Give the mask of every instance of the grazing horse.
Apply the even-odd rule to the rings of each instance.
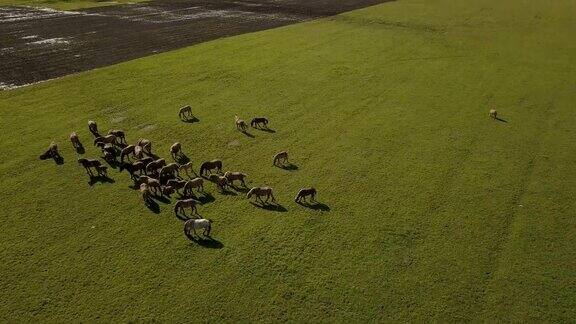
[[[211,174],[211,170],[216,169],[218,173],[220,173],[222,168],[222,161],[217,159],[209,161],[208,161],[201,164],[200,171],[200,175],[202,176],[207,172]]]
[[[256,128],[258,128],[263,127],[268,128],[268,119],[263,117],[256,117],[251,120],[251,127]]]
[[[161,190],[162,195],[167,196],[169,196],[175,192],[175,190],[170,186],[163,186],[162,185]]]
[[[274,196],[273,195],[272,188],[268,187],[255,187],[251,189],[250,189],[247,194],[247,198],[250,199],[252,195],[255,195],[256,199],[258,199],[262,204],[266,204],[268,202],[269,198],[272,198],[272,202],[276,201]],[[262,196],[266,196],[266,200],[264,201],[263,202],[261,198]]]
[[[40,154],[40,159],[43,160],[50,158],[59,159],[61,158],[61,155],[59,153],[57,144],[55,142],[51,142],[51,143],[46,151],[41,155]]]
[[[134,155],[135,146],[133,145],[129,145],[127,146],[121,150],[120,156],[120,160],[123,164],[124,161],[124,157],[126,156],[129,156],[130,154]]]
[[[155,174],[159,171],[157,170],[159,169],[166,165],[166,163],[164,159],[162,158],[160,159],[159,159],[149,163],[146,167],[146,173],[149,174]]]
[[[74,149],[78,149],[82,148],[82,145],[80,141],[77,133],[76,132],[72,132],[70,135],[70,140],[74,148]]]
[[[95,138],[100,137],[100,135],[98,131],[97,125],[95,121],[89,120],[88,122],[88,126],[89,130],[93,135]]]
[[[184,233],[187,237],[192,239],[193,237],[190,232],[192,231],[197,237],[199,235],[196,233],[196,229],[203,229],[203,235],[207,237],[211,236],[210,235],[212,220],[206,219],[190,219],[185,222],[184,227]]]
[[[150,140],[146,139],[139,139],[136,145],[142,147],[143,151],[144,152],[149,155],[153,154],[152,153],[152,143]]]
[[[235,116],[235,120],[236,128],[241,131],[244,132],[246,132],[247,127],[248,127],[246,123],[243,119],[241,119],[237,116]]]
[[[192,196],[193,194],[193,189],[195,188],[200,192],[204,192],[203,183],[203,179],[198,177],[197,178],[187,181],[184,187],[183,195],[188,196]]]
[[[175,142],[170,148],[170,152],[173,158],[174,159],[175,159],[183,154],[181,149],[181,145],[179,142]]]
[[[150,187],[145,183],[141,183],[139,187],[139,189],[142,195],[142,198],[146,204],[147,204],[152,201]]]
[[[111,144],[107,143],[99,142],[98,141],[97,146],[101,148],[102,152],[104,155],[105,160],[109,162],[110,163],[116,162],[116,157],[117,151],[115,147]]]
[[[245,183],[244,179],[247,175],[243,173],[239,172],[232,172],[228,171],[224,173],[224,177],[228,179],[228,183],[229,182],[231,186],[235,180],[239,180],[244,187],[247,187]]]
[[[167,181],[167,186],[169,186],[173,188],[173,190],[177,192],[179,190],[185,187],[186,183],[186,181],[173,179],[171,179]]]
[[[150,189],[153,189],[156,194],[160,192],[161,192],[161,185],[159,181],[155,179],[144,175],[145,176],[140,175],[142,176],[139,176],[136,182],[137,184],[140,183],[140,184],[144,183],[148,185]]]
[[[143,157],[143,147],[136,145],[134,149],[134,151],[133,155],[138,159],[144,158]]]
[[[221,191],[224,192],[229,185],[229,182],[227,178],[226,177],[214,174],[213,173],[210,177],[216,184]]]
[[[117,145],[116,136],[112,134],[109,135],[96,137],[95,141],[94,139],[94,143],[95,147],[98,143],[104,143],[104,144],[108,143],[113,145]]]
[[[97,170],[97,168],[101,166],[101,162],[99,160],[95,159],[78,158],[78,163],[82,165],[90,176],[94,176],[93,175],[91,168],[93,168]]]
[[[312,188],[304,188],[300,189],[298,193],[295,198],[295,202],[300,203],[302,199],[303,200],[306,202],[306,197],[309,196],[310,196],[311,201],[316,201],[315,198],[316,193],[317,193],[316,189],[311,187]]]
[[[187,105],[188,106],[181,107],[179,110],[179,118],[182,120],[188,120],[189,117],[193,116],[192,113],[191,106]]]
[[[122,172],[123,170],[127,170],[129,172],[132,179],[136,179],[135,173],[140,171],[140,174],[145,173],[145,168],[144,163],[140,162],[136,162],[132,163],[128,162],[125,162],[120,164],[119,171]]]
[[[182,200],[178,200],[175,204],[174,211],[177,216],[179,209],[185,216],[185,208],[191,208],[192,212],[198,215],[198,213],[196,205],[197,204],[195,200],[191,199],[186,199]]]
[[[108,135],[115,135],[119,143],[124,143],[125,145],[126,141],[125,136],[125,132],[122,130],[109,130]]]
[[[185,172],[187,176],[191,178],[190,173],[189,175],[189,170],[193,172],[196,176],[196,174],[193,168],[192,163],[193,162],[189,162],[182,165],[180,165],[180,171],[184,171]]]
[[[288,154],[286,151],[282,151],[282,152],[276,154],[273,159],[273,165],[277,166],[280,162],[280,165],[282,165],[287,162],[288,162]]]
[[[489,112],[489,117],[493,119],[497,119],[497,111],[495,109],[491,109]]]

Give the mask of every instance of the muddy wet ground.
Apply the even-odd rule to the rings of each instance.
[[[343,12],[384,2],[385,0],[190,0],[159,0],[145,3],[104,7],[71,12],[23,7],[0,7],[0,89],[6,89],[91,69],[228,36],[272,28],[337,14]]]

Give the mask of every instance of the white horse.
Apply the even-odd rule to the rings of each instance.
[[[185,222],[184,227],[184,232],[187,237],[192,238],[194,237],[190,233],[192,229],[193,234],[198,236],[196,232],[196,229],[203,229],[203,235],[209,237],[210,235],[212,220],[206,219],[190,219]]]

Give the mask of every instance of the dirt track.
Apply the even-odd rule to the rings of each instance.
[[[113,6],[70,12],[19,7],[0,7],[0,90],[23,85],[108,65],[223,37],[272,28],[336,14],[386,1],[381,0],[220,0],[160,0],[140,4]]]

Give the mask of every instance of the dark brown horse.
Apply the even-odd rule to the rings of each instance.
[[[298,193],[295,198],[295,202],[300,203],[302,200],[306,201],[306,197],[310,196],[311,201],[316,201],[315,198],[316,193],[317,193],[316,189],[311,187],[312,188],[306,188],[300,189]]]
[[[200,169],[200,175],[202,176],[207,173],[211,174],[213,169],[217,171],[217,173],[220,173],[222,168],[222,161],[217,159],[209,161],[207,161],[202,163]]]
[[[86,170],[89,175],[92,176],[94,175],[91,169],[94,168],[98,173],[98,167],[102,166],[101,165],[101,163],[99,160],[95,159],[78,158],[78,163],[82,165]]]
[[[258,128],[263,127],[268,128],[268,119],[264,117],[256,117],[251,120],[251,127],[256,128]]]

